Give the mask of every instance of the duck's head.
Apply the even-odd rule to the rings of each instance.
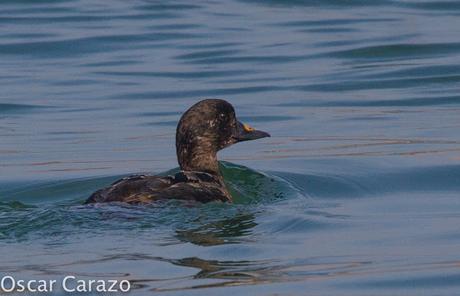
[[[191,171],[200,171],[218,174],[217,152],[222,149],[238,142],[253,140],[266,137],[270,137],[269,133],[257,130],[237,120],[233,106],[225,100],[217,99],[206,99],[197,103],[187,110],[182,116],[178,124],[176,134],[176,150],[179,164],[182,170]]]

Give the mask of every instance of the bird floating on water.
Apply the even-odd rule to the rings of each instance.
[[[217,152],[231,145],[239,142],[258,139],[271,136],[266,132],[257,130],[237,120],[233,106],[225,100],[217,99],[207,99],[198,102],[187,110],[182,116],[178,124],[176,132],[176,152],[179,165],[181,170],[173,176],[167,176],[137,175],[126,177],[115,182],[108,187],[96,191],[87,199],[85,203],[116,202],[124,202],[132,204],[150,203],[157,200],[166,199],[193,200],[201,202],[209,202],[213,201],[232,202],[232,198],[226,187],[218,165]]]

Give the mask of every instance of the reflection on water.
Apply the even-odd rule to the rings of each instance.
[[[228,261],[206,260],[194,257],[175,260],[171,260],[171,263],[176,265],[195,268],[200,271],[193,276],[194,279],[209,279],[218,280],[208,283],[196,284],[192,286],[188,286],[176,287],[171,289],[159,288],[153,289],[153,291],[167,291],[232,286],[251,285],[281,282],[285,282],[306,281],[338,276],[346,276],[350,270],[361,269],[372,262],[353,262],[325,263],[313,262],[321,260],[313,259],[311,263],[307,262],[294,262],[284,265],[278,262],[262,261]],[[343,261],[342,257],[339,261]]]
[[[239,242],[233,239],[242,239],[251,235],[252,234],[251,229],[257,225],[255,222],[255,216],[252,214],[238,214],[237,216],[203,225],[197,228],[185,230],[177,230],[177,238],[182,241],[188,242],[202,246],[209,246]]]

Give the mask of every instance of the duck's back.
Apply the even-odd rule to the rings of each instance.
[[[216,200],[225,201],[231,201],[231,198],[222,181],[206,173],[196,172],[180,172],[173,176],[161,177],[157,176],[141,175],[137,175],[124,178],[117,181],[108,187],[99,190],[93,193],[86,201],[86,203],[115,202],[124,202],[133,204],[150,203],[156,200],[167,199],[195,200],[202,202],[207,202]]]

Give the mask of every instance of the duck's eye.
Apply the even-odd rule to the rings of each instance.
[[[219,116],[222,120],[225,116],[225,114],[221,113],[220,115],[219,113]]]

